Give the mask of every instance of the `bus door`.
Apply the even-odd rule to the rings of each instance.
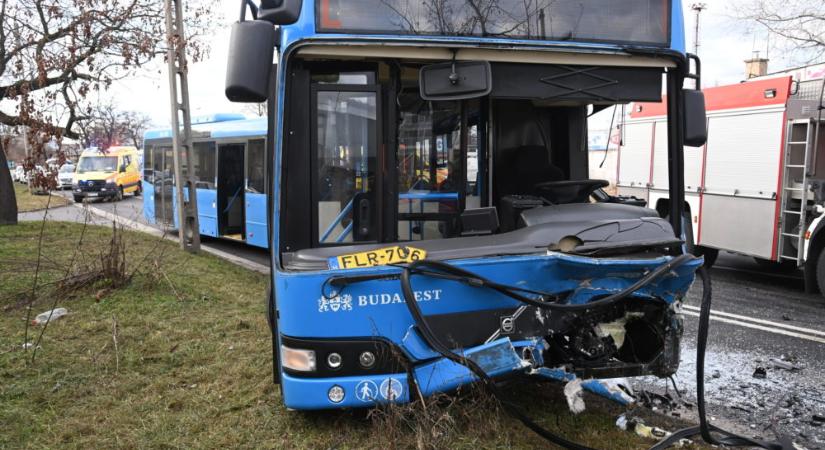
[[[162,147],[158,146],[152,148],[153,155],[152,159],[154,179],[154,200],[155,220],[157,224],[168,226],[174,223],[174,207],[173,203],[174,183],[174,165],[172,148],[167,146]]]
[[[245,174],[245,157],[246,145],[242,143],[218,144],[217,210],[218,218],[218,234],[222,237],[243,241],[245,236]]]
[[[265,139],[251,139],[247,145],[245,202],[246,238],[247,244],[268,248],[267,219],[267,197],[265,147]]]
[[[313,233],[316,245],[321,245],[376,241],[380,235],[379,213],[380,197],[379,180],[377,176],[379,131],[378,116],[378,88],[370,82],[373,73],[363,75],[364,84],[342,84],[351,81],[341,76],[339,84],[314,84],[312,88],[312,141],[313,155],[311,164],[313,189]]]

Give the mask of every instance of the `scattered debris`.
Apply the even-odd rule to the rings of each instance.
[[[37,315],[32,322],[35,325],[39,325],[47,323],[51,321],[57,320],[64,316],[68,314],[68,309],[60,307],[52,310],[46,311]]]
[[[775,358],[771,358],[770,361],[774,366],[774,367],[790,371],[796,371],[801,370],[801,368],[789,362],[779,359]]]
[[[658,427],[653,427],[646,425],[642,419],[633,417],[628,418],[626,414],[621,414],[617,419],[616,426],[622,430],[635,432],[638,436],[646,438],[660,440],[671,435],[671,433]],[[675,445],[680,447],[686,445],[690,445],[691,441],[687,439],[682,439]]]
[[[754,370],[753,376],[754,378],[765,379],[767,376],[767,372],[765,368],[760,366],[761,367],[756,367],[755,372]]]
[[[721,374],[719,370],[714,370],[712,373],[712,378],[717,379],[721,377]]]
[[[781,318],[786,321],[790,321],[792,320],[790,316],[786,314],[782,314]]]
[[[582,381],[577,378],[565,384],[564,390],[564,394],[567,400],[568,406],[571,412],[578,414],[585,410],[585,404],[583,399],[582,386]]]
[[[825,416],[817,414],[813,414],[812,418],[813,420],[813,421],[825,423]]]

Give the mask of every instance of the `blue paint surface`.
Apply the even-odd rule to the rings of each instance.
[[[246,244],[264,248],[268,248],[267,223],[267,216],[266,212],[267,206],[267,196],[264,194],[246,192],[245,197],[246,219]]]
[[[152,224],[156,224],[155,215],[155,210],[154,197],[155,193],[153,184],[143,180],[141,181],[142,185],[143,205],[143,210],[144,216],[148,223]]]

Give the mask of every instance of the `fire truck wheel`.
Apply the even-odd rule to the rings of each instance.
[[[695,246],[693,253],[697,256],[703,256],[705,260],[704,266],[707,268],[711,268],[714,264],[718,256],[719,251],[717,249],[701,246]]]
[[[825,294],[825,251],[820,251],[820,252],[817,258],[816,273],[816,277],[817,285],[824,296]]]

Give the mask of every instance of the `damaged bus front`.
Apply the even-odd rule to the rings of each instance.
[[[272,295],[267,302],[276,378],[281,384],[285,406],[296,409],[362,407],[384,402],[404,402],[478,381],[519,374],[563,380],[645,375],[669,376],[677,370],[682,324],[678,307],[702,261],[684,254],[683,229],[682,146],[701,144],[705,130],[704,103],[684,45],[681,3],[661,0],[516,2],[512,0],[421,2],[403,0],[283,0],[242,6],[242,19],[233,29],[226,94],[233,101],[269,102],[270,246],[272,253]],[[645,207],[643,200],[607,194],[607,181],[588,179],[587,129],[593,113],[634,101],[659,101],[667,90],[670,208],[659,212]],[[256,20],[242,20],[248,6]]]

